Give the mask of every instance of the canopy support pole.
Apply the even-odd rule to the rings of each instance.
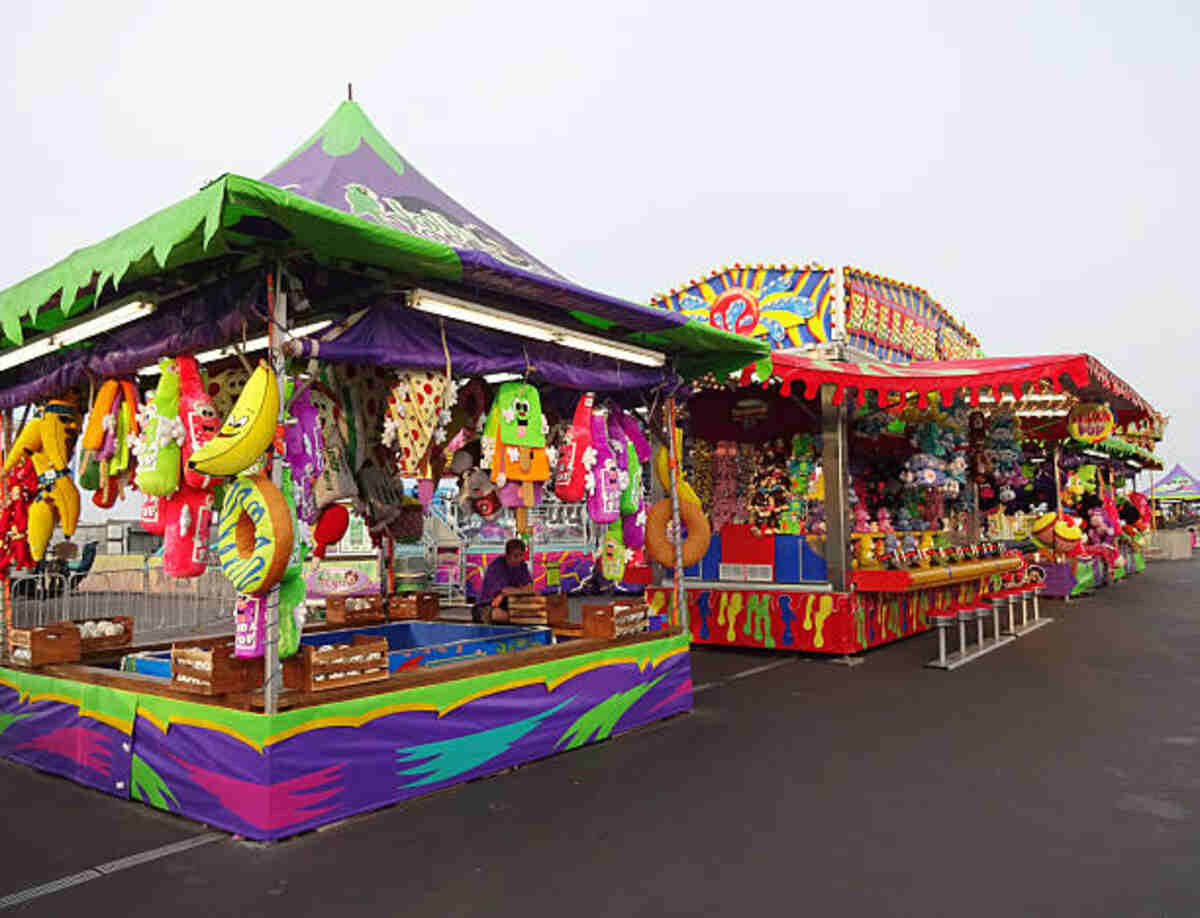
[[[1056,512],[1060,517],[1062,514],[1062,500],[1060,476],[1060,447],[1056,444],[1054,448],[1053,457],[1053,466],[1056,502]]]
[[[683,582],[683,544],[678,481],[680,477],[679,458],[676,446],[676,405],[674,396],[670,396],[666,403],[666,413],[669,467],[669,489],[672,513],[672,536],[675,563],[673,592],[679,625],[684,634],[690,634],[689,614]]]
[[[845,405],[832,402],[837,387],[826,383],[821,388],[822,469],[825,495],[826,523],[825,556],[828,580],[835,592],[847,592],[849,562],[847,547],[849,527],[848,481],[847,454],[848,436]]]
[[[272,316],[268,331],[271,363],[274,369],[279,390],[279,416],[276,422],[282,425],[286,408],[283,397],[285,357],[283,351],[283,334],[287,321],[287,307],[282,262],[276,261],[274,275],[268,274],[268,296],[274,293],[273,300],[270,304]],[[273,715],[278,712],[278,696],[282,681],[282,673],[279,646],[280,588],[278,584],[270,590],[266,611],[266,642],[264,654],[264,714]],[[271,478],[276,487],[282,487],[283,456],[276,456],[272,465]]]

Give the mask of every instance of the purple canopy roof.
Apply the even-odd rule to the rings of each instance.
[[[439,318],[407,308],[403,298],[393,297],[375,303],[347,328],[330,332],[331,340],[300,339],[301,354],[330,361],[436,370],[444,369],[448,355],[453,375],[464,377],[501,372],[521,373],[564,388],[580,390],[615,391],[679,385],[676,377],[667,369],[632,365],[584,351],[516,337],[503,332],[446,321],[444,342]]]
[[[559,280],[562,276],[447,195],[427,179],[393,148],[355,102],[344,101],[331,118],[297,151],[262,180],[341,211],[455,248],[461,253],[482,253],[502,264]]]

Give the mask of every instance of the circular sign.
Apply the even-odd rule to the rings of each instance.
[[[1094,403],[1081,403],[1074,406],[1068,416],[1067,425],[1069,434],[1076,440],[1083,443],[1092,444],[1100,442],[1112,435],[1114,426],[1114,418],[1111,410],[1106,404]]]
[[[752,292],[743,288],[732,288],[720,294],[710,308],[710,325],[718,329],[741,335],[749,335],[758,324],[760,313],[758,301]]]

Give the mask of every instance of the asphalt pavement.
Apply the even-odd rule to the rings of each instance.
[[[952,673],[922,667],[936,652],[935,637],[926,635],[871,652],[854,668],[810,657],[697,648],[693,654],[696,711],[650,728],[273,845],[256,845],[8,763],[0,763],[0,802],[5,816],[0,898],[68,876],[74,885],[12,905],[12,914],[49,915],[369,915],[735,915],[791,912],[818,915],[1051,915],[1200,916],[1200,562],[1160,562],[1143,575],[1082,600],[1044,605],[1055,623]]]

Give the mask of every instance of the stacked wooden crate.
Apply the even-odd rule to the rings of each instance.
[[[609,640],[649,631],[649,608],[642,599],[617,600],[604,606],[595,606],[584,610],[583,619],[583,637]]]
[[[386,619],[382,596],[374,595],[365,597],[329,597],[326,601],[326,622],[333,625],[348,626],[379,623]]]
[[[389,677],[388,653],[389,647],[386,637],[355,634],[351,644],[325,645],[321,646],[303,645],[301,649],[299,688],[304,691],[315,692],[385,680]]]
[[[388,618],[392,620],[436,620],[440,614],[440,600],[437,593],[426,592],[407,592],[391,596],[387,603],[387,610]]]
[[[51,625],[28,628],[13,628],[9,635],[9,657],[12,662],[26,666],[39,666],[56,663],[76,662],[80,660],[82,651],[80,631],[72,622],[61,622]]]
[[[173,645],[171,651],[172,686],[180,691],[204,695],[218,695],[253,691],[263,685],[264,666],[262,658],[238,658],[233,655],[234,646],[232,642],[222,641],[210,644]]]
[[[567,615],[567,598],[559,593],[550,595],[520,595],[508,596],[508,622],[517,625],[547,625],[552,620],[565,622]]]

